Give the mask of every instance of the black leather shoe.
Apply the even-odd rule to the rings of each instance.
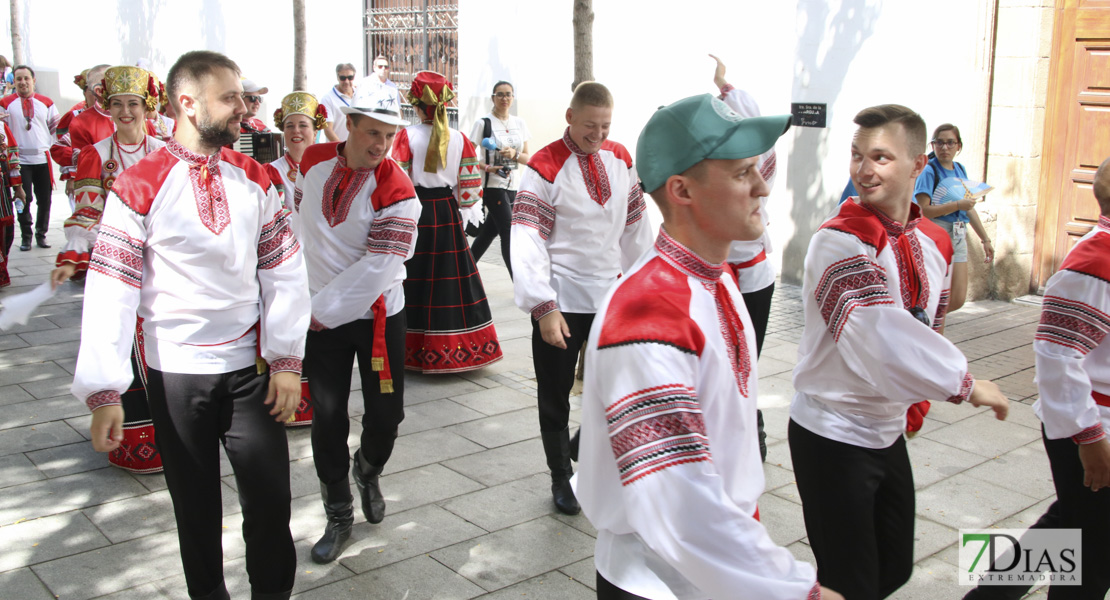
[[[31,244],[30,240],[26,239],[25,239],[21,242],[20,249],[22,251],[29,251],[31,248]]]
[[[36,240],[38,247],[43,248],[48,248],[52,247],[46,242],[45,234],[36,234]]]
[[[568,515],[578,515],[582,509],[575,496],[570,482],[573,472],[570,455],[570,441],[569,428],[556,432],[547,432],[541,431],[541,439],[543,444],[548,466],[551,472],[553,502],[559,511]]]
[[[384,519],[385,511],[385,502],[379,486],[379,478],[384,466],[367,465],[362,458],[361,450],[356,453],[352,468],[352,472],[360,497],[363,513],[368,522],[372,524],[380,523]]]

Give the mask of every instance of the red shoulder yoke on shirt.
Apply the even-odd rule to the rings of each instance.
[[[533,169],[548,183],[553,183],[559,172],[571,154],[571,151],[561,139],[549,144],[530,157],[527,167]]]
[[[123,172],[113,184],[111,192],[118,196],[123,203],[137,213],[144,216],[148,214],[154,199],[171,169],[180,161],[164,147],[151,153],[134,165]]]
[[[943,229],[927,218],[922,218],[917,226],[917,229],[933,240],[939,250],[944,257],[947,264],[951,265],[954,252],[951,239],[948,233]]]
[[[613,152],[614,155],[624,161],[627,167],[632,168],[633,160],[627,149],[621,144],[607,139],[602,143],[601,150],[607,150]]]
[[[887,242],[886,232],[882,224],[876,216],[850,199],[841,206],[838,214],[824,223],[820,229],[831,229],[855,236],[862,242],[874,248],[877,253],[883,250]]]
[[[221,159],[236,167],[242,169],[250,180],[259,186],[264,193],[273,185],[271,178],[266,170],[262,165],[252,158],[246,155],[227,148],[221,148]]]
[[[1066,270],[1081,273],[1110,283],[1110,263],[1107,259],[1110,254],[1110,235],[1101,231],[1079,243],[1068,253],[1059,270]]]
[[[51,107],[54,103],[52,99],[48,97],[41,94],[35,93],[32,97],[38,100],[47,107]]]
[[[379,211],[396,203],[417,197],[412,183],[406,172],[393,160],[385,159],[374,170],[376,186],[371,195],[371,202],[375,211]]]
[[[310,145],[305,151],[300,162],[300,171],[301,175],[306,175],[311,168],[317,164],[333,159],[337,156],[340,142],[330,142]]]
[[[671,346],[685,352],[700,356],[705,344],[704,334],[689,315],[691,297],[688,276],[669,264],[660,257],[655,257],[623,282],[610,300],[598,342],[598,349],[622,345],[640,343],[656,343]]]

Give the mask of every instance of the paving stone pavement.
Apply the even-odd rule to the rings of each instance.
[[[440,376],[406,375],[406,417],[396,450],[380,483],[388,501],[387,520],[374,527],[357,515],[352,542],[337,562],[322,567],[309,561],[309,550],[325,524],[313,471],[308,429],[288,429],[294,501],[291,528],[298,547],[297,599],[593,599],[593,528],[583,516],[569,517],[553,511],[537,424],[528,316],[512,304],[512,284],[495,250],[479,263],[506,358],[478,372]],[[87,442],[89,417],[85,408],[68,394],[78,348],[82,287],[69,283],[27,323],[0,335],[0,600],[186,598],[169,498],[162,475],[134,475],[112,468]],[[947,335],[968,354],[974,374],[995,379],[1014,402],[1006,423],[967,405],[934,404],[922,433],[908,443],[917,483],[916,566],[912,580],[893,597],[908,600],[959,598],[967,590],[956,585],[958,527],[1027,527],[1045,510],[1054,492],[1031,403],[1036,399],[1031,344],[1039,309],[1033,305],[985,301],[970,303],[949,318]],[[764,409],[770,448],[761,514],[772,538],[801,558],[812,561],[785,437],[793,367],[803,321],[799,287],[778,285],[760,368],[760,406]],[[224,461],[225,573],[233,598],[249,597],[235,481]],[[12,286],[0,292],[0,301],[43,282],[61,243],[61,209],[57,209],[49,238],[55,249],[11,253]],[[350,443],[357,443],[362,400],[357,371],[352,381]],[[577,421],[578,401],[572,398],[572,419]],[[55,193],[56,208],[66,202]]]

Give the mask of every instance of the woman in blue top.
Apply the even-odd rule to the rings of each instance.
[[[914,194],[923,215],[946,230],[950,235],[954,250],[951,290],[948,312],[952,312],[962,307],[966,298],[968,281],[966,228],[969,223],[982,242],[986,263],[993,262],[994,249],[974,207],[976,200],[970,199],[934,204],[932,200],[932,195],[939,182],[948,177],[969,178],[963,165],[954,161],[955,156],[962,150],[962,141],[958,128],[954,125],[946,123],[936,128],[931,142],[935,155],[917,179]]]

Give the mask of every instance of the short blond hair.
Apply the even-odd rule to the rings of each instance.
[[[576,87],[570,104],[570,108],[576,110],[586,106],[592,106],[604,108],[612,108],[614,103],[612,95],[606,86],[600,83],[593,81],[583,81]]]

